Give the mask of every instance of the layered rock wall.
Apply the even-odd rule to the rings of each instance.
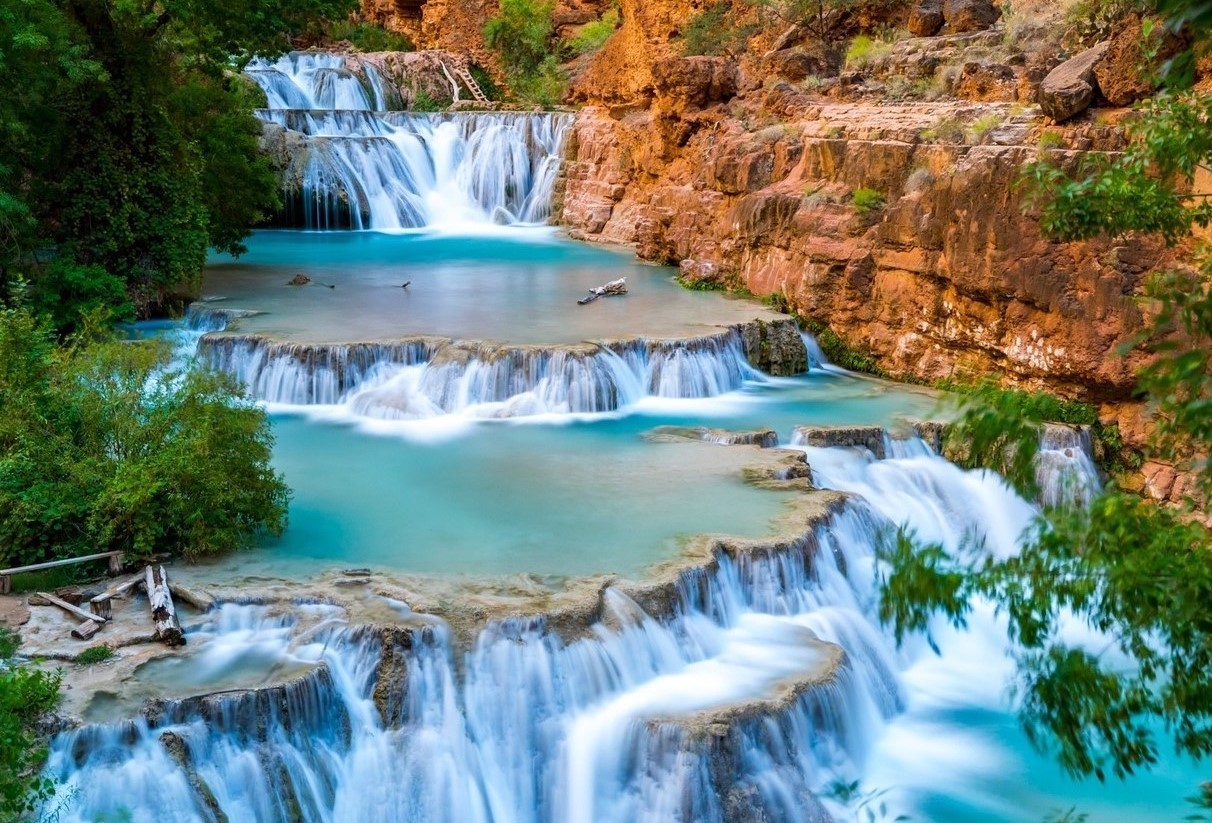
[[[672,58],[654,63],[651,106],[586,107],[579,113],[570,147],[559,215],[578,238],[634,244],[643,258],[681,265],[684,278],[746,288],[758,295],[780,295],[796,313],[827,323],[849,346],[872,353],[891,375],[922,380],[964,379],[999,371],[1013,383],[1101,399],[1123,398],[1131,390],[1136,363],[1115,351],[1142,323],[1133,297],[1146,274],[1164,261],[1164,250],[1145,240],[1062,243],[1043,237],[1020,184],[1023,167],[1040,157],[1041,119],[997,103],[841,103],[808,96],[785,83],[759,88],[735,65],[719,58]],[[1076,162],[1084,149],[1118,149],[1122,144],[1117,128],[1088,123],[1056,131],[1062,146],[1046,151],[1062,164]],[[874,207],[853,202],[859,188],[879,192]]]

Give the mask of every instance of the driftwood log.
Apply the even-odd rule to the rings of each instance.
[[[88,620],[81,624],[76,628],[71,631],[71,636],[76,639],[85,640],[91,639],[101,628],[100,624],[94,620]]]
[[[168,585],[167,574],[162,566],[148,565],[145,570],[145,585],[153,620],[156,638],[170,647],[184,645],[186,640],[176,615],[171,592]]]
[[[577,301],[579,305],[585,305],[603,296],[617,296],[627,294],[626,278],[621,278],[591,289],[589,295]]]
[[[37,592],[38,596],[47,602],[61,609],[71,615],[81,620],[86,622],[91,620],[100,623],[104,623],[107,618],[92,614],[54,595],[44,592]]]
[[[139,574],[131,577],[124,581],[111,586],[104,592],[90,599],[89,604],[91,613],[109,619],[112,613],[111,602],[113,598],[124,596],[128,593],[134,591],[144,584],[144,574]]]

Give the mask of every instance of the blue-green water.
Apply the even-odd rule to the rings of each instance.
[[[244,569],[289,577],[355,565],[400,572],[468,574],[477,577],[522,573],[556,577],[609,571],[631,576],[674,553],[686,535],[703,531],[762,535],[784,505],[785,495],[745,485],[739,475],[751,451],[696,443],[652,443],[643,434],[661,425],[698,425],[731,429],[774,428],[785,443],[796,424],[892,424],[902,417],[929,417],[939,402],[932,393],[851,375],[820,371],[802,377],[750,383],[739,391],[706,400],[649,400],[614,414],[591,416],[552,415],[516,421],[425,420],[402,423],[359,420],[328,410],[302,408],[274,413],[277,464],[294,490],[290,527],[283,537],[236,561]],[[1091,813],[1090,823],[1179,821],[1191,810],[1182,799],[1196,788],[1200,771],[1185,761],[1166,757],[1151,773],[1109,785],[1069,780],[1050,757],[1033,752],[1012,715],[1005,689],[1011,671],[991,619],[950,646],[942,659],[925,654],[905,666],[909,708],[878,733],[864,779],[866,789],[888,789],[893,808],[917,821],[1031,823],[1070,806]],[[380,284],[413,270],[438,301],[453,300],[434,328],[484,322],[498,332],[528,334],[550,342],[594,336],[581,325],[567,331],[568,298],[622,270],[654,287],[637,327],[657,316],[669,328],[683,327],[681,299],[712,301],[731,309],[745,304],[676,289],[664,270],[635,266],[616,253],[545,239],[535,244],[429,236],[259,234],[240,272],[224,274],[232,302],[243,308],[273,307],[264,322],[289,331],[295,321],[290,300],[324,300],[324,292],[275,291],[282,274],[297,267],[337,283],[336,293],[365,277],[355,308]],[[307,323],[322,319],[324,335],[362,328],[356,311],[309,305]],[[579,271],[580,281],[547,303],[564,270]],[[596,307],[630,306],[631,296],[616,303],[599,301]],[[509,278],[527,288],[497,289]],[[540,301],[533,312],[521,309],[529,298]],[[450,282],[467,277],[468,289]]]
[[[221,306],[267,312],[240,322],[240,329],[294,340],[323,342],[379,340],[419,334],[520,343],[565,343],[616,338],[690,336],[773,313],[758,304],[717,294],[692,293],[674,283],[672,269],[638,263],[632,253],[570,242],[549,229],[512,229],[475,237],[413,233],[313,233],[297,231],[262,231],[250,238],[248,252],[235,261],[225,255],[213,256],[203,282],[204,295],[226,297]],[[584,307],[576,304],[591,288],[621,277],[627,278],[629,293],[623,298],[604,298]],[[298,273],[314,281],[303,287],[286,285]]]

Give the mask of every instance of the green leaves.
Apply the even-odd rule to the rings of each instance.
[[[0,310],[0,391],[6,413],[0,425],[0,562],[4,566],[107,550],[122,550],[137,556],[165,552],[193,558],[245,547],[258,531],[281,532],[289,493],[280,476],[269,467],[273,439],[264,413],[245,399],[231,378],[204,370],[176,372],[168,368],[168,350],[159,344],[123,343],[83,335],[72,347],[55,350],[43,328],[25,310]]]
[[[53,782],[40,776],[39,771],[45,758],[45,745],[36,733],[35,726],[41,715],[52,710],[58,704],[61,675],[28,666],[15,665],[12,659],[17,651],[19,640],[8,628],[0,627],[0,820],[21,820],[54,794]]]

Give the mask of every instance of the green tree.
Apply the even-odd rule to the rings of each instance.
[[[123,550],[139,556],[162,551],[193,558],[243,547],[260,531],[279,532],[284,525],[288,492],[280,476],[269,466],[273,439],[264,412],[245,399],[231,378],[209,370],[173,366],[168,348],[158,343],[124,343],[96,334],[92,323],[66,347],[55,347],[49,329],[26,309],[0,309],[0,403],[6,412],[0,422],[0,564],[15,565],[106,550]]]
[[[115,277],[130,298],[116,304],[146,314],[165,308],[177,294],[195,290],[209,245],[238,254],[250,229],[277,206],[277,185],[268,163],[257,151],[258,124],[251,111],[263,98],[236,73],[253,54],[275,55],[289,48],[289,35],[322,16],[342,16],[357,5],[351,0],[263,0],[198,3],[179,0],[9,0],[0,6],[0,76],[8,89],[20,90],[0,105],[0,291],[21,275],[34,286],[34,301],[62,323],[93,304],[110,300]]]

